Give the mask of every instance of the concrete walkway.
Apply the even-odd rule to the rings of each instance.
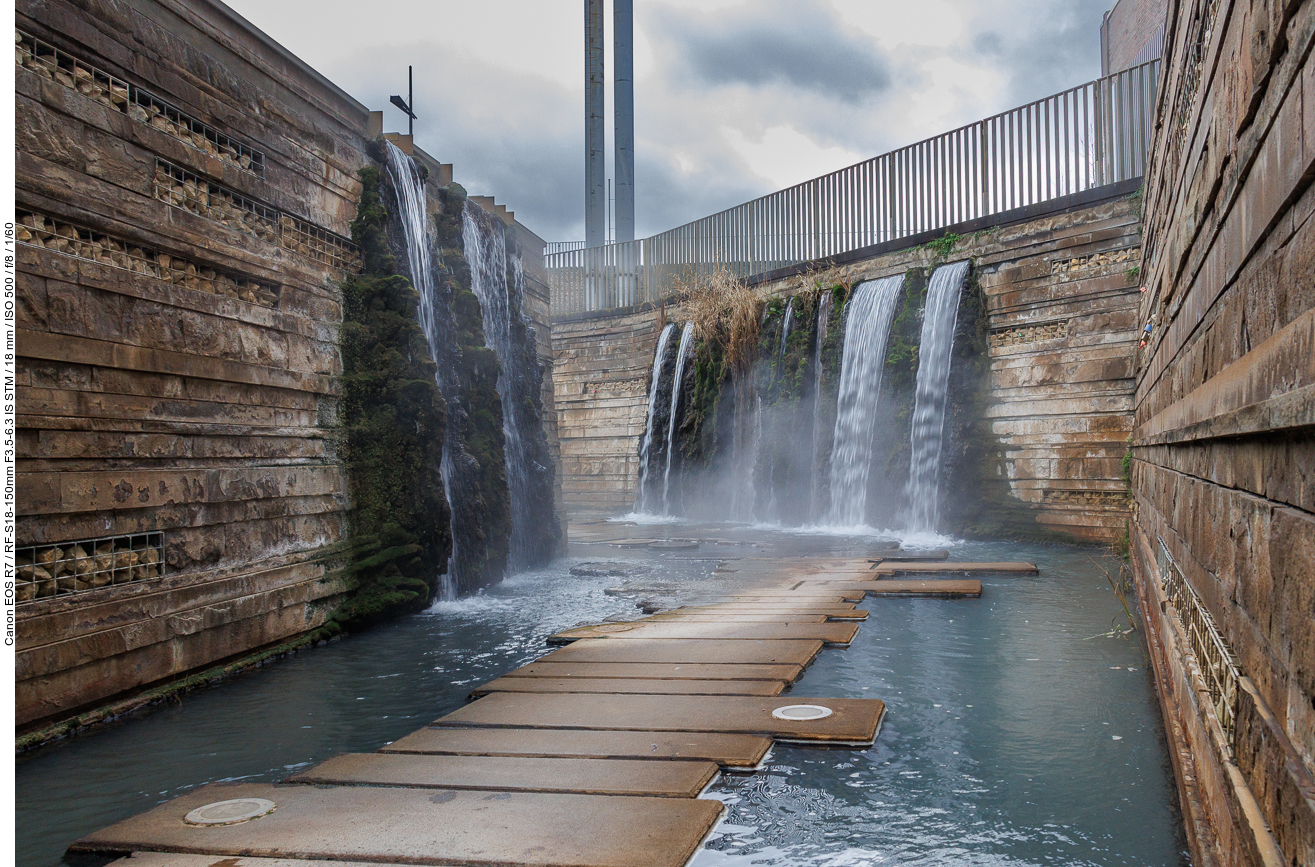
[[[676,609],[630,623],[608,623],[565,630],[550,640],[563,646],[472,691],[473,702],[374,753],[338,755],[279,784],[211,784],[76,842],[74,851],[134,855],[123,867],[200,867],[221,861],[228,867],[309,867],[319,860],[343,867],[344,863],[559,865],[563,867],[682,867],[695,853],[723,813],[720,801],[699,797],[722,771],[751,772],[762,763],[776,740],[863,749],[875,742],[886,708],[878,699],[807,699],[804,705],[782,696],[824,647],[850,644],[866,615],[853,604],[867,596],[980,597],[979,580],[931,578],[977,571],[1027,571],[1015,565],[809,558],[739,561],[743,582],[721,602]],[[916,580],[895,580],[891,574],[917,574]]]

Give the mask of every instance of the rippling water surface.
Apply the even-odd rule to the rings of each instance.
[[[767,768],[753,775],[727,777],[710,792],[730,808],[695,865],[1035,864],[1040,865],[1171,865],[1185,862],[1173,782],[1141,641],[1098,637],[1121,610],[1088,549],[966,543],[951,554],[962,560],[1031,559],[1042,565],[1040,578],[987,578],[982,600],[868,600],[870,616],[850,649],[826,649],[795,686],[792,696],[877,697],[890,709],[876,747],[866,751],[777,747]],[[650,570],[637,584],[675,584],[686,600],[712,591],[717,557],[771,553],[798,540],[782,537],[750,549],[721,546],[659,558],[595,546],[572,546],[577,558],[509,580],[479,597],[438,605],[431,611],[294,657],[104,728],[19,757],[17,764],[17,862],[25,867],[56,866],[70,841],[211,781],[272,781],[339,752],[373,750],[462,705],[468,689],[545,653],[544,637],[578,622],[638,616],[635,598],[604,595],[624,578],[571,576],[567,569],[583,559],[641,560]],[[810,537],[810,552],[826,547]]]

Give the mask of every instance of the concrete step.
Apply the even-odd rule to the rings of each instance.
[[[878,564],[874,571],[878,576],[893,575],[926,574],[1037,574],[1039,570],[1035,564],[1027,562],[950,562],[910,562],[900,563],[890,562]]]
[[[470,699],[497,692],[550,693],[592,693],[670,695],[738,695],[775,696],[780,694],[788,683],[783,680],[759,680],[653,679],[514,677],[502,677],[477,687],[469,693]]]
[[[538,661],[509,672],[505,677],[662,679],[725,680],[760,680],[793,682],[803,672],[800,665],[698,663],[692,664],[630,663],[578,663]]]
[[[978,598],[982,595],[982,586],[980,580],[891,580],[855,582],[855,586],[861,587],[869,595],[876,597],[901,597]]]
[[[782,664],[806,667],[824,646],[820,639],[747,641],[639,639],[620,641],[602,638],[577,640],[542,657],[540,662],[641,663],[685,664],[690,663],[751,664]]]
[[[557,729],[481,728],[477,729],[424,728],[384,747],[380,752],[484,756],[571,757],[659,761],[677,759],[701,759],[715,762],[725,768],[750,771],[761,763],[771,746],[771,739],[763,736],[714,733],[679,733],[644,731],[589,731]]]
[[[588,758],[549,758],[433,755],[411,755],[395,753],[354,753],[337,756],[293,776],[288,782],[323,784],[397,786],[512,792],[550,792],[607,795],[638,795],[686,798],[696,798],[718,774],[718,763],[704,760],[654,761]]]
[[[798,590],[782,589],[741,592],[730,594],[731,599],[741,602],[754,600],[771,602],[786,601],[800,602],[813,605],[826,604],[834,604],[842,602],[860,602],[862,597],[839,587],[810,586]]]
[[[767,735],[778,739],[824,743],[870,744],[875,737],[884,713],[884,703],[875,699],[800,699],[727,696],[682,696],[495,693],[472,703],[432,723],[437,727],[505,727],[677,731],[700,731]],[[799,704],[821,705],[833,711],[826,717],[806,720],[777,718],[772,711]]]
[[[775,614],[767,613],[744,613],[728,612],[720,613],[715,611],[682,613],[674,611],[669,611],[643,618],[643,622],[737,623],[755,623],[802,624],[827,622],[828,618],[826,614],[807,614],[784,611]]]
[[[213,856],[348,860],[430,865],[519,864],[547,867],[683,867],[722,813],[720,801],[701,799],[628,797],[543,793],[521,793],[398,788],[247,784],[210,784],[74,842],[71,851],[115,854],[142,850],[205,854]],[[267,799],[277,806],[271,813],[239,824],[198,826],[183,822],[191,810],[229,799]]]
[[[655,622],[638,621],[630,623],[609,623],[563,631],[548,638],[549,644],[563,644],[589,638],[616,640],[654,639],[673,640],[707,639],[714,640],[817,639],[829,645],[848,645],[858,630],[858,625],[854,623],[783,624],[779,623],[735,623]]]
[[[807,614],[821,614],[826,616],[828,620],[865,620],[868,616],[868,612],[854,607],[854,603],[845,602],[834,605],[824,605],[816,606],[806,602],[796,603],[782,601],[778,603],[766,602],[737,602],[689,608],[673,609],[658,616],[683,612],[697,613],[701,615],[714,615],[718,612],[772,614],[781,612]]]

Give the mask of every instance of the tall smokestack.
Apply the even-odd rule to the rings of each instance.
[[[633,98],[633,0],[614,0],[614,97],[615,129],[614,137],[615,205],[615,240],[620,241],[634,240],[634,121]]]
[[[584,0],[585,20],[585,69],[586,87],[585,110],[586,136],[585,223],[586,247],[600,246],[605,242],[606,220],[605,143],[605,90],[603,0]]]

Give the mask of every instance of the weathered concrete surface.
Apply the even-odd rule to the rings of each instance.
[[[694,663],[672,664],[621,662],[617,663],[554,662],[547,658],[508,672],[504,677],[593,678],[613,678],[636,679],[648,678],[667,679],[757,680],[781,680],[792,683],[803,671],[800,665]]]
[[[825,743],[870,743],[875,737],[884,713],[884,703],[875,699],[807,699],[806,703],[824,705],[834,711],[829,717],[813,720],[778,719],[771,714],[775,709],[804,702],[786,697],[773,698],[717,696],[684,697],[636,695],[620,696],[497,693],[478,700],[432,723],[440,727],[510,727],[615,730],[698,731],[770,735],[774,738]]]
[[[528,793],[495,793],[447,790],[439,792],[400,788],[239,785],[211,784],[76,842],[74,851],[111,852],[154,850],[233,856],[294,857],[300,859],[358,860],[440,865],[489,864],[526,864],[558,867],[682,867],[721,814],[722,804],[713,800]],[[197,827],[181,821],[190,810],[212,802],[234,798],[264,798],[276,802],[278,809],[259,819],[231,826]]]
[[[291,777],[289,782],[346,785],[398,786],[512,792],[553,792],[606,795],[640,795],[687,798],[697,797],[719,772],[716,762],[687,760],[657,762],[638,760],[581,758],[550,758],[434,755],[410,755],[393,753],[339,755]]]
[[[619,640],[663,639],[667,640],[694,639],[743,640],[749,641],[800,639],[818,639],[829,645],[848,645],[858,630],[857,623],[832,623],[802,624],[784,623],[658,622],[636,621],[631,623],[610,623],[568,630],[551,636],[548,641],[553,644],[592,638]]]
[[[382,748],[381,752],[464,755],[508,755],[550,757],[583,757],[650,760],[701,759],[716,762],[724,767],[743,770],[755,767],[763,760],[772,743],[769,737],[735,734],[690,732],[618,731],[586,731],[543,729],[464,729],[424,728]]]
[[[1145,288],[1138,319],[1154,328],[1138,360],[1132,471],[1136,513],[1132,544],[1133,565],[1195,864],[1315,863],[1315,484],[1315,220],[1315,62],[1315,3],[1283,0],[1227,4],[1169,0],[1169,48],[1145,193]],[[1170,605],[1159,561],[1161,544],[1236,657],[1240,679],[1231,731],[1212,706],[1178,606],[1193,607],[1183,596]]]
[[[664,694],[669,695],[746,695],[769,696],[780,695],[788,681],[759,680],[647,678],[640,679],[560,677],[502,677],[475,688],[468,694],[472,699],[496,692],[553,693]]]
[[[816,639],[796,640],[725,641],[713,639],[672,641],[660,639],[634,639],[620,642],[608,639],[581,639],[544,656],[539,662],[647,663],[681,664],[698,663],[795,665],[806,667],[823,647],[823,642]]]
[[[904,597],[977,598],[982,595],[982,586],[980,580],[883,580],[867,582],[855,582],[855,586],[861,587],[870,597]]]
[[[692,623],[775,623],[780,625],[823,623],[831,619],[826,614],[801,614],[783,611],[779,614],[755,613],[685,613],[665,612],[644,618],[645,622],[661,622],[670,621]]]
[[[872,571],[879,577],[896,575],[939,574],[1038,574],[1038,568],[1035,564],[1024,562],[1005,562],[983,563],[958,562],[908,563],[881,563]]]

